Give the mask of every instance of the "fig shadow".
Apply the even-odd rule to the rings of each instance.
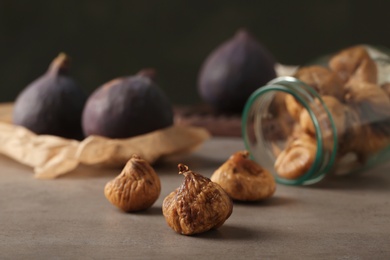
[[[144,210],[133,212],[125,212],[125,214],[137,215],[142,216],[159,216],[157,215],[163,216],[162,212],[162,208],[157,206],[153,206],[149,208]]]
[[[283,206],[292,204],[296,202],[296,200],[290,197],[275,195],[270,198],[260,201],[251,202],[243,201],[238,201],[234,200],[233,203],[237,205],[251,206],[254,207],[266,207]]]
[[[202,239],[209,239],[216,240],[214,239],[229,240],[234,240],[232,241],[238,240],[243,241],[241,240],[246,240],[250,241],[254,239],[254,238],[263,237],[263,239],[267,239],[267,237],[271,235],[265,232],[260,232],[252,228],[241,226],[235,226],[227,224],[224,224],[224,225],[217,229],[213,229],[201,234],[194,235],[191,237]]]

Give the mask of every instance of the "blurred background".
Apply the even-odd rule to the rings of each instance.
[[[145,67],[155,67],[158,72],[158,82],[174,104],[194,104],[200,102],[196,86],[199,69],[206,56],[219,45],[233,36],[237,29],[246,28],[271,52],[278,62],[289,65],[298,65],[348,46],[361,43],[366,43],[390,48],[390,26],[389,19],[390,1],[323,0],[319,1],[235,1],[231,0],[209,1],[185,1],[181,0],[159,1],[146,0],[142,1],[108,1],[100,0],[34,1],[0,0],[0,102],[13,101],[21,90],[29,83],[44,73],[52,59],[60,52],[67,52],[72,58],[72,75],[88,93],[107,81],[119,76],[130,75]]]

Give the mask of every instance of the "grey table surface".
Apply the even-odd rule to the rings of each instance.
[[[181,184],[183,177],[177,174],[177,162],[185,163],[194,171],[210,177],[213,171],[234,152],[244,148],[241,138],[212,138],[204,143],[198,150],[190,154],[176,156],[156,165],[155,168],[161,179],[162,191],[158,201],[148,210],[137,213],[123,213],[108,202],[103,193],[104,185],[118,174],[119,170],[107,169],[81,168],[69,174],[54,180],[38,180],[33,178],[32,170],[5,157],[0,157],[0,259],[390,259],[390,165],[384,164],[363,174],[352,176],[327,178],[315,185],[304,187],[278,185],[275,195],[269,200],[258,203],[235,203],[232,215],[221,228],[195,236],[184,236],[176,233],[168,227],[161,212],[162,200],[173,190]]]

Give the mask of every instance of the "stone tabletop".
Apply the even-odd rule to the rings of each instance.
[[[191,154],[175,156],[158,163],[154,166],[161,179],[162,191],[158,201],[148,210],[137,213],[123,213],[108,202],[103,193],[104,185],[119,173],[121,169],[101,169],[82,167],[69,174],[54,180],[35,180],[31,169],[4,157],[0,157],[0,259],[390,259],[390,164],[386,164],[359,175],[342,177],[329,177],[315,185],[304,187],[278,185],[275,195],[269,200],[258,203],[235,203],[232,215],[221,228],[195,236],[184,236],[176,233],[168,227],[161,212],[162,200],[181,183],[184,178],[177,173],[177,162],[185,163],[194,171],[210,177],[213,171],[234,152],[244,148],[241,138],[216,137],[207,141],[196,151]]]

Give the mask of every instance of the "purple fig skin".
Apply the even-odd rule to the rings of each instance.
[[[119,78],[113,80],[96,89],[88,99],[83,112],[82,121],[85,136],[96,135],[112,138],[127,138],[147,133],[173,125],[173,112],[172,107],[166,95],[151,78],[154,78],[154,73],[145,73],[141,72],[134,76]]]
[[[217,111],[235,113],[241,113],[246,102],[249,97],[255,90],[264,85],[276,76],[274,59],[270,52],[264,47],[251,35],[244,29],[238,30],[233,38],[223,43],[218,47],[207,57],[202,66],[198,78],[198,90],[202,100],[214,107]]]
[[[87,98],[86,94],[68,74],[69,64],[69,57],[62,53],[55,59],[54,59],[46,73],[31,83],[20,93],[16,99],[13,112],[13,123],[24,127],[39,135],[53,135],[73,139],[82,140],[83,136],[81,124],[81,116],[84,105]]]

